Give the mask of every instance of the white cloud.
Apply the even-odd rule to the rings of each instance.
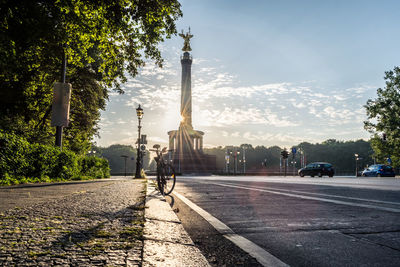
[[[362,122],[365,118],[365,111],[362,106],[376,87],[364,85],[332,90],[318,87],[316,81],[294,82],[282,82],[244,85],[236,76],[226,72],[222,65],[216,60],[195,59],[192,67],[193,125],[196,129],[218,127],[217,134],[206,131],[205,143],[226,145],[233,140],[253,141],[255,143],[286,144],[307,140],[312,141],[325,137],[346,135],[345,131],[363,131]],[[127,122],[130,115],[135,116],[134,110],[140,103],[145,110],[146,118],[150,118],[154,121],[148,121],[148,139],[154,142],[167,143],[166,132],[179,126],[180,90],[180,64],[175,55],[173,60],[166,59],[166,63],[162,69],[153,64],[147,64],[137,77],[128,79],[128,83],[122,87],[127,95],[110,94],[110,99],[116,109],[107,111],[100,121],[101,133],[109,131],[121,131],[113,126],[132,128],[136,121]],[[327,129],[336,129],[340,126],[340,131],[331,131]],[[117,114],[120,118],[112,121]]]
[[[252,108],[247,109],[243,108],[238,108],[226,107],[221,110],[201,110],[200,113],[196,113],[195,116],[199,116],[194,121],[198,126],[217,127],[224,127],[250,125],[262,125],[280,127],[296,126],[298,123],[291,122],[286,116],[282,116],[275,113],[268,109],[260,110],[262,109]]]
[[[126,124],[127,122],[121,119],[119,119],[115,122],[118,124]]]
[[[167,139],[155,136],[151,136],[147,138],[149,142],[150,141],[156,143],[160,143],[164,144],[168,143],[168,140]]]
[[[302,109],[306,107],[306,105],[302,102],[298,103],[292,103],[294,107],[299,108],[297,109]]]
[[[236,131],[237,132],[234,132],[230,135],[233,137],[240,137],[240,132]]]
[[[249,141],[257,142],[261,141],[263,142],[270,143],[278,145],[284,145],[289,146],[293,144],[297,144],[305,141],[312,142],[314,141],[314,139],[301,137],[287,134],[280,134],[282,133],[277,134],[258,132],[255,133],[251,132],[246,132],[243,134],[243,138]]]

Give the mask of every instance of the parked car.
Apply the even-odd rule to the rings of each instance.
[[[330,163],[322,162],[315,162],[307,165],[303,168],[301,168],[298,172],[299,176],[303,177],[307,175],[309,175],[312,177],[317,176],[321,177],[324,175],[326,175],[330,177],[333,177],[334,173],[334,169]]]
[[[395,175],[394,169],[389,165],[379,164],[375,164],[377,165],[372,165],[362,171],[362,176],[367,177],[367,176],[372,177],[394,177]]]

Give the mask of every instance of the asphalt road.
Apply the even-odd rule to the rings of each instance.
[[[167,198],[193,240],[213,266],[255,266],[259,265],[322,266],[400,266],[400,179],[390,178],[365,178],[343,177],[326,178],[268,177],[231,177],[209,176],[207,177],[178,177],[175,194]]]

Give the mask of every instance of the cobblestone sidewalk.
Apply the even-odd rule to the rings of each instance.
[[[96,189],[85,191],[84,187],[80,192],[47,202],[28,205],[23,208],[15,208],[0,213],[0,266],[48,266],[52,265],[69,266],[141,266],[143,243],[145,180],[126,180],[103,184]]]

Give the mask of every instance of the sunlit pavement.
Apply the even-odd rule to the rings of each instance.
[[[393,178],[336,177],[330,178],[326,177],[320,178],[240,176],[179,176],[175,190],[178,194],[172,195],[173,208],[179,210],[178,215],[193,240],[200,248],[210,261],[215,260],[217,265],[229,263],[229,253],[224,257],[216,254],[218,246],[207,241],[213,235],[219,235],[212,242],[228,247],[227,242],[233,246],[244,246],[232,242],[225,233],[233,233],[253,246],[245,252],[258,258],[258,262],[276,259],[292,266],[322,266],[326,265],[335,266],[361,265],[366,266],[400,266],[400,179]],[[218,221],[220,226],[210,227]],[[248,258],[240,259],[246,262]],[[259,252],[254,254],[255,249]]]

